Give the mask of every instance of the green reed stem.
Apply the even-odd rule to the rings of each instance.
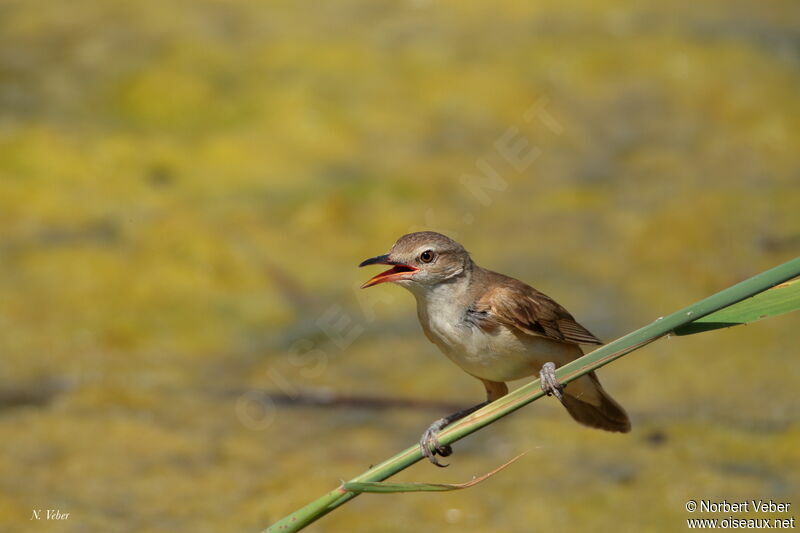
[[[676,329],[800,275],[800,256],[781,265],[766,271],[676,312],[656,320],[652,323],[595,350],[572,362],[557,369],[556,375],[560,382],[566,384],[660,338]],[[451,444],[544,396],[538,379],[523,386],[448,427],[439,434],[440,444]],[[331,491],[278,521],[266,529],[264,533],[286,533],[298,531],[355,497],[357,493],[347,491],[341,485]],[[354,478],[350,482],[375,482],[384,480],[423,459],[419,447],[415,444]]]

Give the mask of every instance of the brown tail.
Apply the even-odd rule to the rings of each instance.
[[[594,372],[586,375],[593,383],[594,394],[588,395],[571,395],[569,384],[565,389],[563,404],[574,420],[584,425],[609,431],[626,433],[630,431],[631,427],[630,421],[626,412],[603,388]],[[574,384],[585,379],[579,378]],[[580,385],[589,385],[585,382]]]

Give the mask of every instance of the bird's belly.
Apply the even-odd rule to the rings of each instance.
[[[544,363],[551,361],[559,366],[581,355],[580,349],[576,346],[554,341],[541,337],[518,335],[504,327],[497,328],[494,332],[488,333],[478,328],[466,326],[456,335],[448,335],[444,342],[436,342],[447,357],[471,375],[488,380],[501,382],[514,380],[537,374]]]

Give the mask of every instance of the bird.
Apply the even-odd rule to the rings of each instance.
[[[463,246],[445,235],[430,230],[405,234],[397,240],[388,253],[364,260],[359,266],[388,265],[392,267],[374,276],[361,286],[366,288],[389,282],[407,289],[416,299],[418,318],[425,336],[448,358],[463,370],[483,383],[486,393],[486,401],[434,421],[422,435],[419,442],[421,452],[433,464],[442,467],[435,455],[446,457],[452,454],[451,446],[440,444],[437,435],[445,427],[508,393],[506,382],[539,374],[543,391],[559,400],[574,420],[583,425],[612,432],[628,433],[632,426],[625,410],[602,386],[594,371],[572,381],[567,388],[559,383],[555,375],[555,369],[583,355],[581,345],[599,345],[603,343],[572,316],[564,307],[548,296],[522,281],[478,266]]]

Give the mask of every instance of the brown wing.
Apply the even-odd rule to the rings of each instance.
[[[475,314],[476,323],[487,330],[494,329],[498,323],[513,327],[527,334],[547,337],[574,344],[604,344],[600,340],[582,326],[559,304],[544,294],[521,282],[508,278],[508,282],[494,287],[477,300],[470,310]]]

